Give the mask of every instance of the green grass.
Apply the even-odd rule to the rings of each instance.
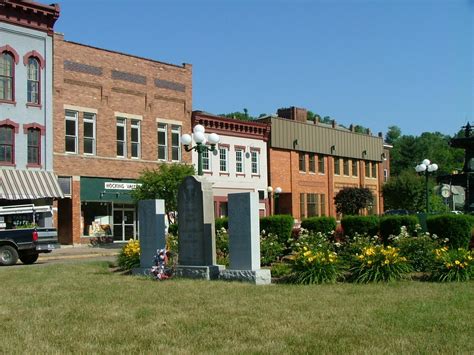
[[[474,282],[443,284],[407,281],[388,284],[342,284],[315,286],[276,285],[262,286],[216,281],[212,282],[174,279],[162,282],[110,273],[106,263],[94,262],[80,262],[72,264],[37,265],[14,268],[0,267],[0,329],[1,353],[178,353],[182,354],[209,353],[415,353],[474,353],[473,333]]]

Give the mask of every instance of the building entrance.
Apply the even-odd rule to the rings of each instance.
[[[122,204],[113,204],[113,239],[116,241],[125,241],[131,239],[136,239],[137,235],[136,211],[134,205]]]

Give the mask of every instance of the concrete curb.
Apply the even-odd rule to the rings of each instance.
[[[40,255],[38,260],[52,260],[73,259],[83,259],[87,258],[106,257],[115,257],[119,254],[117,253],[97,253],[93,254],[87,254],[67,255],[58,255],[54,256],[54,255],[49,256],[44,256]]]

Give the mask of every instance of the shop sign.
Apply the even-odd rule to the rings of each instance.
[[[104,184],[104,188],[107,190],[132,190],[136,188],[137,186],[141,186],[141,184],[137,183],[131,183],[111,182],[105,182]]]

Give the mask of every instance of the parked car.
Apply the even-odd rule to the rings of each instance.
[[[50,227],[40,226],[48,223],[52,217],[52,206],[17,205],[15,206],[4,206],[0,207],[0,265],[7,266],[16,264],[19,258],[25,264],[31,264],[36,262],[40,253],[48,253],[60,247],[58,242],[57,229]]]
[[[388,210],[384,212],[384,215],[410,215],[414,214],[414,213],[408,210],[402,209],[394,209],[392,210]]]

